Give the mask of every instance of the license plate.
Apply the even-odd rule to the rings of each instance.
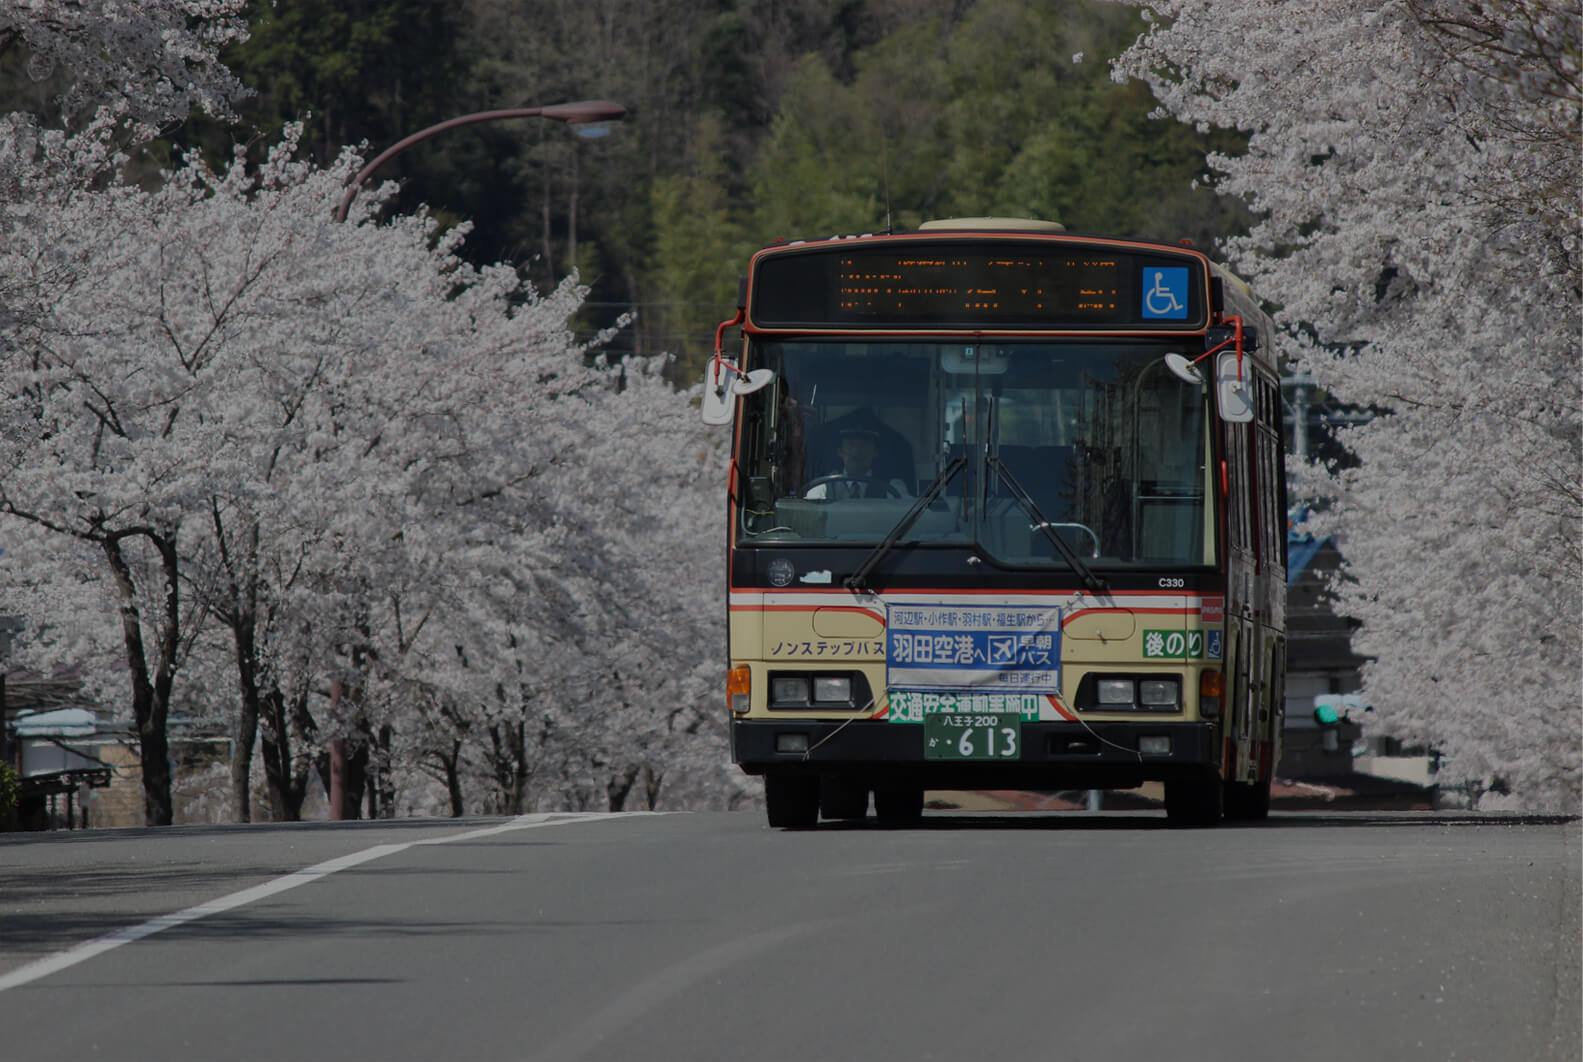
[[[1016,713],[929,713],[924,715],[924,754],[926,759],[961,760],[1007,760],[1020,758],[1021,744],[1021,716]]]

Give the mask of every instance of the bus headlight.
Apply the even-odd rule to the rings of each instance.
[[[767,707],[771,710],[800,711],[848,711],[865,708],[873,702],[868,682],[862,671],[797,671],[769,672]]]
[[[1140,672],[1131,674],[1087,674],[1079,682],[1074,705],[1079,711],[1093,711],[1165,714],[1181,713],[1184,705],[1183,679],[1179,674],[1158,672],[1150,673]]]
[[[1098,703],[1102,705],[1131,705],[1135,703],[1135,687],[1132,679],[1119,679],[1107,678],[1098,680],[1096,691]]]
[[[845,676],[835,677],[814,677],[813,682],[814,700],[818,702],[831,702],[850,703],[852,696],[852,683],[850,677]]]
[[[781,676],[773,679],[771,685],[771,698],[775,704],[805,704],[809,702],[809,687],[807,678],[798,676]]]
[[[1140,704],[1150,707],[1175,707],[1179,705],[1179,683],[1174,679],[1146,679],[1139,683]]]

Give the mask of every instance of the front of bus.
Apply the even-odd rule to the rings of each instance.
[[[733,759],[765,780],[772,824],[808,825],[821,807],[826,817],[861,817],[872,790],[881,818],[906,819],[921,810],[924,790],[1130,788],[1148,780],[1207,779],[1215,768],[1224,585],[1219,559],[1207,388],[1169,367],[1203,352],[1212,296],[1207,262],[1194,252],[1154,245],[976,233],[873,237],[767,248],[754,258],[748,289],[744,362],[763,385],[740,398],[731,494],[730,631]]]

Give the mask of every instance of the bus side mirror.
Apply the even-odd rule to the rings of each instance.
[[[772,369],[759,369],[743,374],[722,359],[713,359],[706,365],[701,413],[704,424],[725,425],[733,420],[737,396],[753,393],[771,383],[776,378]]]
[[[1191,360],[1179,352],[1172,352],[1165,355],[1164,362],[1168,370],[1179,379],[1194,386],[1203,387],[1205,380],[1196,366],[1196,359]]]
[[[1233,351],[1218,355],[1216,363],[1216,385],[1218,413],[1221,419],[1233,423],[1245,423],[1254,420],[1251,367]]]
[[[735,396],[730,386],[736,375],[736,371],[721,359],[712,359],[706,363],[701,414],[703,422],[708,425],[725,425],[730,423],[734,417]]]

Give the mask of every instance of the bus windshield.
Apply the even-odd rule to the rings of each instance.
[[[912,545],[974,545],[995,562],[1011,567],[1068,567],[1062,553],[1075,553],[1091,567],[1188,567],[1215,564],[1214,523],[1206,502],[1208,429],[1205,391],[1170,374],[1162,357],[1182,345],[1161,340],[911,341],[823,338],[757,343],[752,362],[775,372],[774,383],[744,399],[739,465],[744,474],[737,545],[865,545],[880,542],[944,476],[935,497],[907,528],[901,542]],[[1053,533],[1071,548],[1063,552],[1049,540]]]

